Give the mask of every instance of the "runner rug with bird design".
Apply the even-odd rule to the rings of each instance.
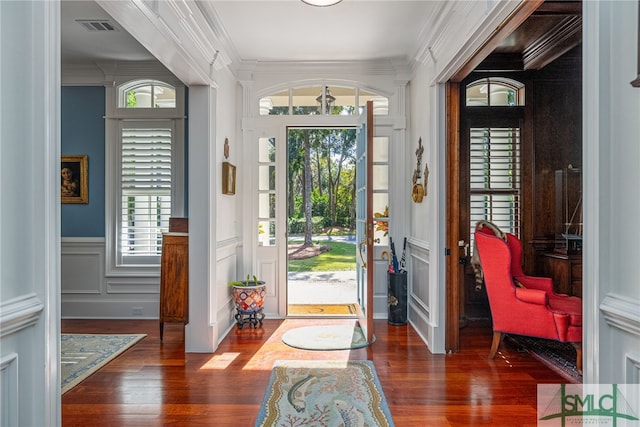
[[[374,366],[371,361],[277,361],[274,365],[269,382],[255,426],[293,425],[298,426],[336,426],[343,425],[347,427],[381,426],[394,426],[388,406]]]

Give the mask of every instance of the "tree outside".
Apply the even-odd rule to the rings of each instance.
[[[356,129],[319,128],[315,129],[290,129],[288,133],[288,157],[289,161],[288,178],[288,231],[290,236],[302,236],[302,243],[296,245],[297,253],[301,253],[300,248],[307,248],[306,253],[311,255],[315,252],[309,249],[317,245],[316,255],[331,249],[319,241],[314,242],[314,236],[343,234],[352,235],[355,229],[355,171]],[[352,253],[355,260],[355,247]]]

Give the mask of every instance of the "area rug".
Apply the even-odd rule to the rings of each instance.
[[[311,316],[316,315],[358,315],[358,308],[357,304],[288,304],[288,315],[309,315]]]
[[[530,353],[538,360],[565,378],[572,383],[582,383],[583,379],[576,366],[576,351],[572,344],[552,340],[515,335],[507,335],[507,338],[517,346]]]
[[[291,347],[307,350],[343,350],[361,348],[369,345],[361,328],[354,324],[346,324],[342,325],[331,325],[309,326],[292,329],[284,333],[282,337],[282,341]]]
[[[95,372],[146,336],[145,334],[110,335],[99,334],[61,334],[61,385],[63,394]]]
[[[394,426],[388,406],[374,366],[371,361],[277,361],[273,369],[255,426],[343,426],[347,427],[356,426]]]

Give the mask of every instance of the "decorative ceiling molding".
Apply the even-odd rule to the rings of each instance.
[[[217,37],[199,7],[190,7],[195,3],[184,0],[174,0],[143,2],[132,0],[113,1],[107,0],[95,0],[99,5],[108,13],[127,31],[133,36],[153,55],[187,85],[207,84],[215,86],[213,71],[221,69],[227,65],[229,61],[216,45]]]
[[[449,17],[454,10],[454,2],[442,2],[436,13],[432,17],[429,21],[427,21],[421,30],[418,38],[419,45],[414,58],[418,63],[426,63],[430,58],[433,62],[437,62],[433,52],[434,47],[441,43],[442,36],[446,31],[447,25],[451,25]]]
[[[120,80],[130,78],[149,77],[165,81],[175,86],[183,85],[182,81],[172,73],[160,61],[89,61],[85,62],[65,63],[61,65],[61,85],[66,86],[111,86],[115,80]]]
[[[289,73],[297,75],[303,74],[316,73],[327,75],[327,73],[342,75],[369,75],[376,76],[380,75],[389,76],[405,75],[409,69],[409,65],[403,57],[396,60],[386,59],[382,60],[362,61],[243,61],[239,66],[237,70],[238,74],[249,71],[253,74],[285,74]]]
[[[517,28],[542,4],[544,0],[532,0],[519,3],[507,1],[502,1],[498,3],[489,11],[485,15],[484,19],[478,22],[473,32],[463,37],[464,43],[459,49],[447,50],[448,62],[439,66],[435,82],[443,82],[448,80],[460,81],[472,71],[510,34]],[[451,32],[447,37],[461,39]]]
[[[553,61],[582,42],[582,16],[567,16],[560,21],[557,25],[544,34],[544,36],[537,40],[525,49],[523,56],[524,69],[540,69]]]

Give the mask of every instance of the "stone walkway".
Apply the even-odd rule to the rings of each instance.
[[[288,304],[332,304],[355,303],[357,299],[356,271],[331,271],[329,272],[288,272]]]

